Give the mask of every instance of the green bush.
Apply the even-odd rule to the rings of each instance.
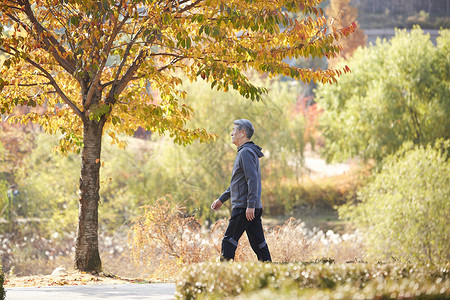
[[[269,296],[278,295],[283,295],[287,298],[323,299],[328,297],[332,299],[342,299],[353,298],[357,295],[362,299],[407,298],[406,293],[418,298],[427,299],[442,299],[450,296],[450,278],[448,269],[430,269],[403,263],[387,264],[377,264],[355,263],[344,264],[322,263],[302,263],[280,264],[263,263],[209,262],[189,266],[184,269],[178,282],[176,295],[177,299],[221,299],[241,295],[243,299],[273,299]]]
[[[410,260],[416,263],[437,265],[449,263],[450,257],[450,226],[448,226],[448,214],[450,210],[450,164],[448,160],[448,152],[441,149],[448,149],[449,142],[440,143],[435,147],[418,147],[412,148],[412,144],[408,143],[396,154],[387,158],[380,173],[376,174],[374,180],[360,191],[358,197],[361,202],[358,206],[345,205],[339,209],[340,216],[348,218],[363,230],[368,252],[378,258],[394,256],[403,260]]]
[[[5,294],[6,294],[3,286],[4,282],[4,274],[0,265],[0,298],[1,300],[5,299]]]

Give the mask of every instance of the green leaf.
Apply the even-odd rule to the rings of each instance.
[[[89,118],[92,120],[96,120],[99,121],[102,116],[107,114],[110,110],[110,106],[109,105],[105,103],[101,103],[101,104],[94,105],[90,110]]]
[[[75,26],[78,26],[79,25],[79,21],[80,21],[78,16],[71,16],[69,19],[69,23]]]

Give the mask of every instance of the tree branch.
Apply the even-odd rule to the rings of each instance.
[[[203,0],[198,0],[194,2],[178,11],[180,13],[186,12],[187,11],[193,8]]]
[[[140,52],[129,68],[125,74],[116,85],[113,85],[113,86],[109,92],[106,103],[107,102],[108,103],[114,104],[116,100],[115,97],[116,93],[118,96],[124,90],[126,86],[133,77],[133,75],[138,69],[140,67],[144,60],[148,55],[147,50],[141,50]],[[116,83],[116,80],[113,82]]]
[[[52,85],[52,83],[50,82],[46,82],[48,83],[41,83],[25,84],[17,84],[17,86],[28,87],[36,86],[47,85]],[[7,84],[10,86],[14,85],[16,84]]]
[[[28,28],[27,27],[23,22],[16,17],[10,14],[6,14],[8,13],[4,14],[9,17],[12,20],[18,24],[25,30],[26,30],[28,33],[30,29]]]
[[[13,9],[20,11],[22,11],[20,7],[13,6],[9,5],[4,5],[8,8]]]
[[[160,72],[173,65],[184,58],[185,57],[178,57],[174,59],[171,62],[165,66],[162,67],[158,69],[158,72]]]
[[[131,50],[131,48],[135,43],[135,41],[137,37],[137,34],[134,39],[133,39],[127,44],[127,48],[125,49],[123,57],[115,76],[114,80],[115,82],[118,80],[118,76],[119,77],[124,65],[125,65],[126,61]]]
[[[25,60],[45,74],[46,78],[50,80],[49,84],[51,84],[55,89],[57,93],[65,103],[71,107],[74,112],[83,120],[85,118],[83,114],[78,108],[65,94],[60,88],[57,83],[53,78],[51,74],[41,66],[37,63],[26,57]]]
[[[157,53],[153,53],[148,56],[154,57],[152,56],[170,56],[180,58],[186,58],[182,55],[180,55],[172,53],[166,53],[161,52]]]
[[[57,83],[53,78],[51,74],[40,65],[29,58],[25,56],[25,60],[43,73],[38,75],[43,76],[48,79],[49,79],[49,83],[42,83],[45,84],[52,85],[55,89],[56,92],[67,105],[72,108],[75,113],[76,114],[83,120],[84,120],[84,116],[83,114],[78,108],[65,94],[60,88]],[[8,54],[14,56],[14,53],[7,51],[4,49],[0,48],[0,51],[4,51],[3,52]],[[14,50],[17,53],[21,53],[16,49],[10,46],[10,49]]]
[[[159,72],[163,71],[164,70],[170,66],[174,65],[176,62],[181,61],[181,60],[186,58],[187,57],[180,56],[173,54],[167,54],[167,56],[172,56],[177,57],[168,64],[156,70]],[[143,76],[137,76],[131,77],[131,79],[127,82],[130,82],[136,80],[142,79],[145,75],[141,75]],[[103,88],[104,88],[115,83],[117,81],[115,80],[102,84]],[[149,56],[155,56],[155,54],[149,54],[151,55],[146,55]]]
[[[65,70],[71,74],[74,74],[75,70],[76,70],[74,61],[70,59],[63,59],[59,53],[66,57],[70,57],[69,56],[65,49],[59,43],[54,36],[49,33],[39,22],[36,18],[30,5],[29,0],[24,0],[24,11],[30,21],[33,25],[35,29],[36,33],[36,39],[40,41],[40,38],[45,46],[45,50],[52,54],[55,59]]]
[[[67,41],[72,51],[74,51],[75,47],[74,46],[73,41],[70,37],[68,33],[69,33],[69,31],[64,23],[60,19],[57,15],[57,14],[53,9],[49,8],[50,12],[54,17],[61,25],[64,29],[66,38],[67,38]]]
[[[99,86],[101,75],[106,64],[108,56],[108,54],[111,50],[112,46],[117,35],[127,20],[124,18],[121,23],[117,24],[118,19],[115,18],[113,31],[108,41],[102,50],[103,57],[104,57],[98,70],[90,86],[89,87],[88,92],[86,97],[86,101],[83,106],[87,108],[91,105],[93,96],[96,90]],[[103,88],[102,86],[99,87]]]

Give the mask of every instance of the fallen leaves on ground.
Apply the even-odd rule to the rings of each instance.
[[[68,285],[72,286],[81,285],[106,284],[119,284],[142,283],[150,283],[150,281],[141,279],[131,279],[102,273],[98,274],[93,274],[76,271],[70,271],[65,275],[44,275],[22,276],[14,276],[5,278],[4,288],[25,287],[33,287],[56,286],[63,286]]]

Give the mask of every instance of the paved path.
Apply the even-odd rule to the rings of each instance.
[[[107,299],[122,299],[126,300],[139,299],[166,300],[175,299],[175,283],[154,283],[152,284],[125,284],[103,285],[64,286],[58,287],[33,287],[11,288],[6,288],[6,300],[62,300],[67,300],[88,299],[92,300]]]

